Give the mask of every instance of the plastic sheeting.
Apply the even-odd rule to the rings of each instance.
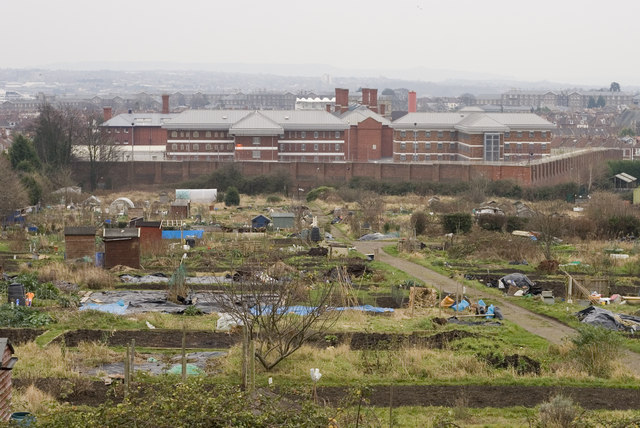
[[[122,315],[127,311],[128,305],[122,300],[117,301],[119,302],[113,303],[86,303],[79,308],[79,310],[94,310],[113,314]]]
[[[366,312],[380,313],[389,312],[394,312],[394,309],[390,308],[376,307],[369,305],[361,305],[363,306],[343,307],[329,308],[332,310],[342,311],[349,310],[354,310]],[[311,314],[316,308],[311,306],[291,306],[286,308],[279,308],[279,313],[290,314],[295,314],[303,316]],[[260,313],[267,315],[271,313],[272,308],[269,304],[261,307],[255,306],[250,309],[250,311],[253,315],[257,315]]]
[[[162,239],[183,239],[189,237],[194,237],[200,239],[202,239],[204,232],[203,230],[162,230]]]
[[[622,330],[635,331],[640,329],[640,317],[623,314],[618,314],[602,308],[594,306],[591,306],[576,313],[576,315],[581,322],[595,326],[606,328],[612,330]]]

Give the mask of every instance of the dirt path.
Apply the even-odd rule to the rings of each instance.
[[[483,298],[494,301],[500,308],[505,318],[528,331],[545,339],[554,344],[561,344],[564,338],[576,334],[575,330],[562,323],[552,319],[535,313],[509,302],[505,299],[471,287],[465,287],[466,295],[473,299]],[[399,269],[423,281],[428,285],[447,292],[454,293],[458,290],[462,290],[464,286],[455,280],[412,262],[389,255],[383,251],[382,247],[390,245],[390,242],[372,241],[358,241],[352,243],[358,251],[364,254],[375,254],[375,259]],[[621,356],[621,360],[634,372],[640,372],[640,354],[626,350]]]

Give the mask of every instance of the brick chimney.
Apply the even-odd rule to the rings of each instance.
[[[335,90],[336,96],[336,100],[335,102],[336,112],[344,113],[348,108],[349,89],[337,88]]]
[[[416,92],[411,90],[408,94],[408,111],[409,113],[413,113],[417,112],[417,99]]]
[[[111,119],[112,117],[112,107],[108,106],[104,107],[103,108],[103,119],[105,122]]]
[[[369,109],[377,113],[378,111],[378,106],[377,89],[369,89]]]
[[[361,89],[362,93],[362,97],[361,104],[364,106],[369,107],[370,103],[370,89],[368,88],[363,88]]]
[[[169,112],[169,95],[167,94],[163,94],[162,97],[162,113],[164,114],[168,114]]]

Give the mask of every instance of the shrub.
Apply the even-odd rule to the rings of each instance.
[[[597,377],[607,378],[611,376],[613,369],[613,364],[622,346],[622,339],[617,333],[600,327],[586,325],[578,328],[578,336],[572,338],[572,342],[575,346],[573,352],[573,356],[583,369],[590,375]]]
[[[227,190],[225,194],[224,201],[224,202],[226,206],[238,206],[240,203],[240,196],[238,191],[235,187],[231,186]]]
[[[478,217],[478,225],[482,228],[489,231],[502,231],[506,224],[507,220],[506,216],[502,215],[490,214],[483,214]]]
[[[334,190],[332,187],[325,186],[321,186],[315,188],[308,192],[306,196],[306,200],[307,202],[311,202],[319,198],[322,198]]]
[[[506,231],[510,233],[516,230],[521,230],[526,229],[529,222],[529,218],[524,217],[512,216],[507,216],[506,221]]]
[[[412,214],[410,220],[410,225],[415,229],[416,235],[422,235],[425,231],[427,227],[428,223],[428,219],[427,214],[423,211],[417,211]]]
[[[633,215],[622,215],[620,216],[613,216],[608,219],[608,233],[610,237],[635,236],[640,236],[640,219]]]
[[[24,328],[35,327],[39,327],[47,325],[53,321],[50,315],[30,307],[22,306],[17,306],[12,308],[10,304],[4,304],[0,306],[0,326],[5,327],[20,327]]]
[[[442,216],[442,223],[445,233],[467,233],[471,230],[473,221],[471,214],[465,213],[454,213],[450,214],[446,214]]]
[[[269,203],[277,203],[282,201],[282,199],[280,196],[276,195],[270,195],[266,198],[266,202]]]
[[[551,427],[566,428],[571,427],[578,416],[580,412],[580,407],[574,404],[573,400],[571,398],[560,395],[556,395],[547,402],[540,405],[539,412],[540,423],[544,427]]]

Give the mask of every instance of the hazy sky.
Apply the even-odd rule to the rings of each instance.
[[[624,85],[640,85],[640,57],[635,53],[640,36],[636,23],[640,10],[640,2],[631,0],[586,1],[546,0],[525,1],[511,0],[392,1],[386,0],[273,0],[269,1],[239,0],[109,0],[97,2],[84,0],[22,0],[0,2],[0,68],[16,68],[74,62],[166,61],[184,63],[234,63],[323,64],[346,69],[366,69],[390,77],[407,77],[400,71],[418,67],[488,74],[521,80],[546,80],[607,86],[612,80]],[[423,72],[421,80],[439,80],[443,74]],[[319,67],[318,75],[326,72]]]

